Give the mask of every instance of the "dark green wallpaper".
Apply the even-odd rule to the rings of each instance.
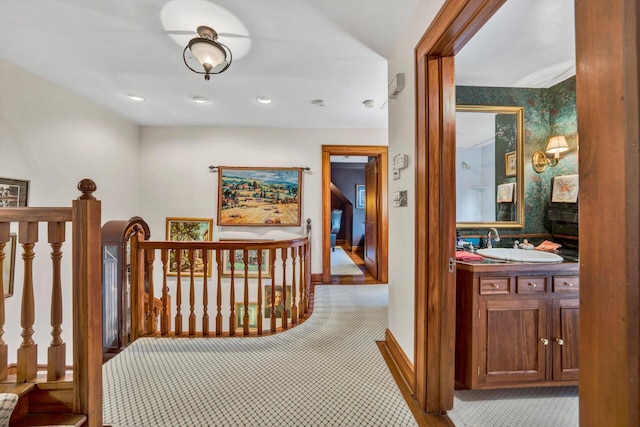
[[[551,178],[557,175],[578,174],[577,141],[577,119],[575,93],[575,76],[549,88],[513,88],[456,86],[456,101],[458,105],[524,106],[524,138],[525,152],[524,163],[525,205],[525,227],[521,229],[505,229],[500,231],[506,235],[510,233],[545,234],[550,232],[549,227],[545,222],[546,207],[550,199],[550,190]],[[570,152],[562,154],[559,164],[555,167],[549,167],[542,173],[534,172],[531,163],[531,157],[536,150],[545,150],[548,139],[555,135],[564,135],[570,148]],[[463,234],[478,234],[487,230],[464,230]],[[496,167],[504,171],[504,159],[496,162]]]

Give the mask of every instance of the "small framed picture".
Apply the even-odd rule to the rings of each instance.
[[[20,180],[0,177],[0,208],[11,207],[26,207],[28,202],[29,181],[25,180]]]
[[[361,184],[360,185],[356,185],[356,200],[355,207],[358,209],[364,209],[365,207],[365,185]]]
[[[15,266],[16,248],[16,234],[12,233],[8,242],[4,246],[4,257],[2,260],[2,286],[5,298],[9,297],[13,295]]]
[[[261,277],[266,278],[271,277],[270,270],[270,250],[262,250],[262,265],[258,264],[258,249],[250,249],[247,254],[248,262],[248,277],[258,277],[259,270],[261,270]],[[232,250],[223,251],[223,265],[222,276],[227,277],[231,276],[231,257],[234,261],[234,277],[244,277],[245,268],[244,257],[244,251],[240,250],[230,251]],[[231,252],[235,252],[234,256],[230,256]]]
[[[247,305],[247,309],[249,317],[249,328],[258,328],[258,307],[257,303],[250,303]],[[245,307],[244,303],[240,302],[235,304],[236,324],[236,328],[242,328],[244,325],[244,321]]]
[[[505,153],[505,176],[507,177],[516,176],[517,167],[516,158],[516,151],[512,151],[512,152]]]
[[[275,294],[274,298],[275,304],[273,305],[275,310],[276,318],[282,318],[282,314],[285,309],[285,302],[283,297],[282,290],[283,289],[281,285],[275,285]],[[264,302],[264,318],[271,318],[272,303],[271,299],[272,285],[265,285]],[[289,285],[286,290],[287,292],[286,296],[287,300],[286,305],[286,309],[288,314],[287,317],[290,317],[291,301],[291,286]]]
[[[166,240],[173,241],[212,241],[212,236],[213,220],[209,218],[178,218],[166,217]],[[203,250],[199,250],[195,252],[194,267],[194,272],[196,276],[204,276]],[[169,268],[168,275],[177,275],[178,268],[175,250],[171,250],[169,254]],[[190,273],[189,253],[186,249],[181,256],[180,269],[181,273]],[[207,276],[211,276],[211,267],[212,263],[210,258],[208,265]]]

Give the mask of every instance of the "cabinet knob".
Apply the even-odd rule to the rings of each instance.
[[[571,287],[574,285],[570,282],[566,282],[565,280],[564,285],[566,286]]]
[[[536,283],[530,282],[527,284],[531,287],[535,287],[538,285],[534,284]]]
[[[546,347],[549,343],[549,340],[545,338],[540,338],[540,342],[544,344]]]
[[[494,284],[493,282],[492,287],[496,289],[499,288],[499,284],[495,283]]]
[[[563,346],[564,344],[564,343],[563,339],[558,338],[554,341],[556,341],[558,345]]]

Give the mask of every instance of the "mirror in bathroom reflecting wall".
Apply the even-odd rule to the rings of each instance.
[[[456,216],[457,228],[480,228],[489,227],[512,228],[524,227],[524,181],[523,177],[524,141],[524,107],[457,105],[456,110]]]

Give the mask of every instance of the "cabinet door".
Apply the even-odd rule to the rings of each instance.
[[[553,380],[578,380],[578,348],[579,314],[579,299],[553,299],[553,318],[552,323],[553,333],[551,345],[553,346],[553,367],[552,372]]]
[[[546,346],[541,339],[547,338],[546,300],[527,299],[525,300],[485,300],[480,302],[478,377],[479,386],[483,384],[544,381],[546,376]]]

